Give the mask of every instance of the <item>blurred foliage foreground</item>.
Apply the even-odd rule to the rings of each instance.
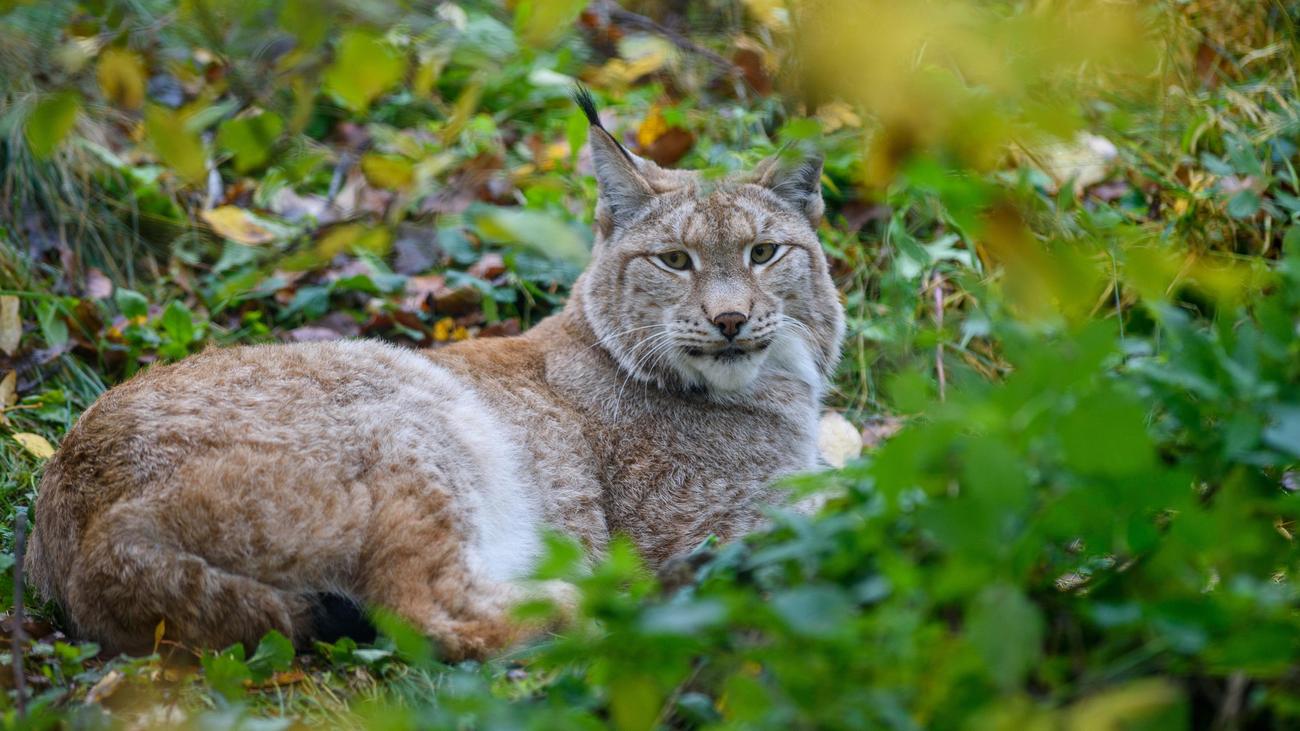
[[[208,344],[369,336],[420,347],[518,332],[557,307],[587,256],[594,185],[583,153],[586,125],[567,99],[575,79],[602,95],[608,124],[639,152],[664,164],[730,171],[793,141],[826,151],[824,240],[851,319],[834,402],[874,447],[841,469],[792,481],[791,489],[826,492],[830,504],[817,518],[775,514],[772,529],[735,545],[706,545],[657,577],[621,542],[591,572],[578,573],[575,548],[556,541],[539,574],[572,578],[584,589],[583,617],[570,632],[485,665],[444,666],[424,639],[382,617],[375,645],[342,641],[298,658],[283,637],[207,654],[161,642],[150,658],[110,658],[64,637],[30,596],[21,653],[6,645],[4,726],[274,728],[317,722],[368,728],[945,728],[1064,729],[1300,727],[1300,604],[1296,542],[1300,504],[1300,102],[1295,1],[1169,0],[1158,2],[887,0],[434,1],[333,0],[0,0],[0,493],[8,548],[17,509],[31,504],[42,460],[96,395],[150,363],[178,359]]]

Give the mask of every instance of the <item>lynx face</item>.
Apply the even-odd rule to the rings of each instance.
[[[705,181],[693,172],[666,171],[625,151],[600,129],[593,130],[592,151],[601,193],[597,214],[598,242],[592,263],[582,283],[586,313],[602,343],[632,378],[664,386],[703,390],[714,396],[740,395],[778,370],[810,383],[818,394],[837,358],[843,317],[814,228],[822,212],[819,159],[769,159],[748,175],[724,181]]]

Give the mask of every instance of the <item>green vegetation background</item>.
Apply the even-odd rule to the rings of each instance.
[[[29,596],[23,703],[5,674],[4,726],[278,728],[318,722],[369,728],[1280,728],[1300,724],[1300,603],[1295,533],[1300,504],[1300,102],[1296,74],[1298,3],[1280,0],[1052,1],[647,0],[620,6],[606,0],[390,0],[0,0],[0,533],[10,549],[16,509],[31,506],[44,457],[96,395],[140,369],[216,344],[369,336],[421,347],[519,332],[559,306],[586,257],[594,183],[582,154],[586,125],[568,100],[575,79],[596,90],[612,130],[658,162],[727,172],[795,141],[825,151],[828,216],[821,230],[851,321],[833,405],[864,431],[869,449],[842,469],[793,481],[790,489],[826,492],[829,507],[817,518],[775,514],[773,529],[734,545],[710,545],[656,577],[621,543],[592,573],[577,575],[574,548],[556,540],[540,573],[571,578],[584,587],[583,619],[568,633],[484,665],[444,666],[424,639],[389,619],[372,647],[344,641],[296,658],[284,638],[201,654],[162,641],[154,657],[115,660],[61,636],[47,608]]]

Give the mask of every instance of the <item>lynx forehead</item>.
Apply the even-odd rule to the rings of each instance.
[[[844,318],[814,231],[822,211],[818,159],[779,156],[727,181],[706,181],[693,172],[664,170],[629,153],[600,127],[589,99],[582,99],[593,126],[592,157],[599,184],[595,250],[565,309],[518,337],[469,341],[427,353],[363,341],[214,349],[172,365],[155,367],[104,394],[71,429],[42,477],[28,568],[39,590],[62,606],[74,632],[115,651],[149,651],[161,620],[169,638],[198,648],[253,642],[273,628],[304,644],[335,623],[331,608],[374,604],[396,612],[436,639],[446,658],[482,656],[542,627],[521,625],[511,618],[511,605],[540,593],[567,607],[572,587],[529,581],[544,529],[567,533],[597,557],[615,532],[630,536],[652,567],[712,535],[730,539],[760,524],[765,506],[781,498],[772,481],[815,464],[815,427],[823,385],[836,365]]]

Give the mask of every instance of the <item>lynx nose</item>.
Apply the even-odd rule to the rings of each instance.
[[[725,312],[714,317],[712,321],[718,328],[720,332],[730,340],[735,338],[738,334],[742,326],[746,323],[748,319],[746,315],[738,312]]]

